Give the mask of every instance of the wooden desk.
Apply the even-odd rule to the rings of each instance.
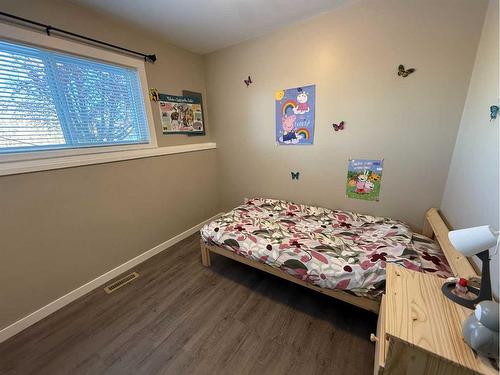
[[[451,302],[440,291],[444,280],[431,275],[411,271],[395,265],[387,265],[387,276],[386,293],[382,301],[376,337],[371,337],[376,343],[375,374],[430,374],[434,375],[443,374],[457,375],[466,374],[499,374],[487,359],[476,356],[463,340],[462,333],[462,323],[473,311]]]

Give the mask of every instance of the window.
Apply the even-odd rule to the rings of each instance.
[[[151,140],[138,71],[134,68],[115,65],[76,56],[4,41],[0,41],[0,154],[50,150],[87,148],[91,147],[150,144]]]

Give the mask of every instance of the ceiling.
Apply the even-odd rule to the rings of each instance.
[[[333,9],[353,0],[139,0],[71,0],[74,2],[99,12],[118,18],[147,30],[157,33],[173,44],[201,54],[211,52],[267,33],[296,22]]]

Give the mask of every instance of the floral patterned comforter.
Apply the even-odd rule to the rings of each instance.
[[[384,291],[386,262],[395,263],[413,270],[432,273],[442,277],[449,277],[451,272],[445,257],[438,245],[427,237],[412,232],[406,224],[388,218],[357,214],[350,212],[297,204],[281,200],[255,198],[227,213],[218,219],[204,226],[201,230],[202,237],[207,243],[219,246],[251,259],[265,263],[303,280],[322,287],[347,291],[359,296],[376,298]]]

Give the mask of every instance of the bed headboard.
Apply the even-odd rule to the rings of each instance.
[[[428,237],[436,239],[443,251],[455,276],[459,276],[477,283],[480,278],[474,267],[473,267],[468,258],[454,248],[448,238],[449,229],[442,216],[436,208],[431,208],[426,213],[423,228],[423,234]]]

